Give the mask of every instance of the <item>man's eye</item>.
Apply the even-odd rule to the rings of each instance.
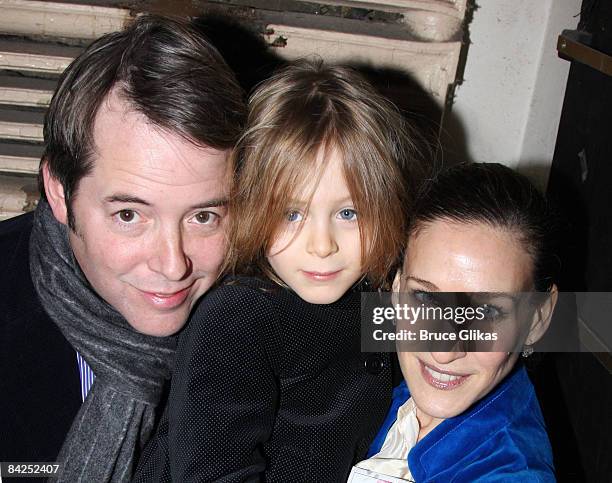
[[[292,222],[298,222],[303,220],[303,218],[302,214],[298,211],[292,210],[294,211],[289,211],[286,216],[287,221]]]
[[[122,223],[131,223],[135,222],[138,218],[139,216],[135,211],[127,209],[123,210],[120,210],[116,215]]]
[[[357,213],[354,209],[346,208],[341,210],[338,214],[338,218],[339,218],[346,221],[353,221],[357,219]]]
[[[207,211],[203,211],[197,213],[193,218],[196,223],[202,225],[209,225],[214,223],[218,220],[219,216],[215,213]]]

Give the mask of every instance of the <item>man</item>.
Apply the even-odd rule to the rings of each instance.
[[[45,149],[40,170],[41,200],[35,212],[0,223],[0,315],[2,323],[0,372],[0,461],[60,461],[65,466],[60,481],[129,481],[136,457],[152,431],[165,381],[169,378],[176,337],[197,300],[214,282],[224,255],[225,205],[231,170],[226,156],[240,134],[245,108],[240,87],[215,48],[189,26],[167,19],[143,16],[125,30],[102,37],[85,50],[63,74],[45,120]]]

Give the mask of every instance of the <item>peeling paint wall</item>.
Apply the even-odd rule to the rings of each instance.
[[[457,87],[452,112],[461,129],[452,125],[448,126],[450,136],[464,136],[469,158],[474,161],[488,162],[493,161],[500,162],[523,171],[542,187],[546,184],[551,163],[569,68],[569,62],[558,58],[556,50],[557,37],[563,29],[575,29],[579,19],[581,0],[478,0],[469,28],[471,44],[468,51],[463,84]]]

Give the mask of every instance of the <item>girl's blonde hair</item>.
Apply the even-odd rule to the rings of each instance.
[[[408,213],[420,174],[420,166],[414,141],[415,136],[395,106],[379,95],[365,79],[354,70],[346,67],[324,65],[322,61],[299,61],[285,68],[259,86],[250,98],[247,128],[237,145],[233,155],[236,171],[230,198],[229,249],[224,272],[260,274],[276,279],[266,257],[288,208],[292,197],[309,180],[318,180],[331,151],[336,150],[342,161],[345,179],[358,215],[364,275],[377,287],[385,287],[392,269],[396,265],[406,237]]]

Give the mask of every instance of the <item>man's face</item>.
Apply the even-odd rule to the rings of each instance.
[[[133,328],[140,332],[156,336],[167,336],[181,329],[197,299],[207,291],[216,278],[225,252],[225,238],[223,230],[226,216],[226,201],[229,178],[228,173],[227,152],[195,146],[182,138],[151,125],[146,118],[130,109],[128,104],[112,92],[97,113],[94,130],[95,152],[92,172],[80,181],[76,195],[72,202],[76,231],[70,231],[70,242],[79,265],[95,291],[124,316]]]

